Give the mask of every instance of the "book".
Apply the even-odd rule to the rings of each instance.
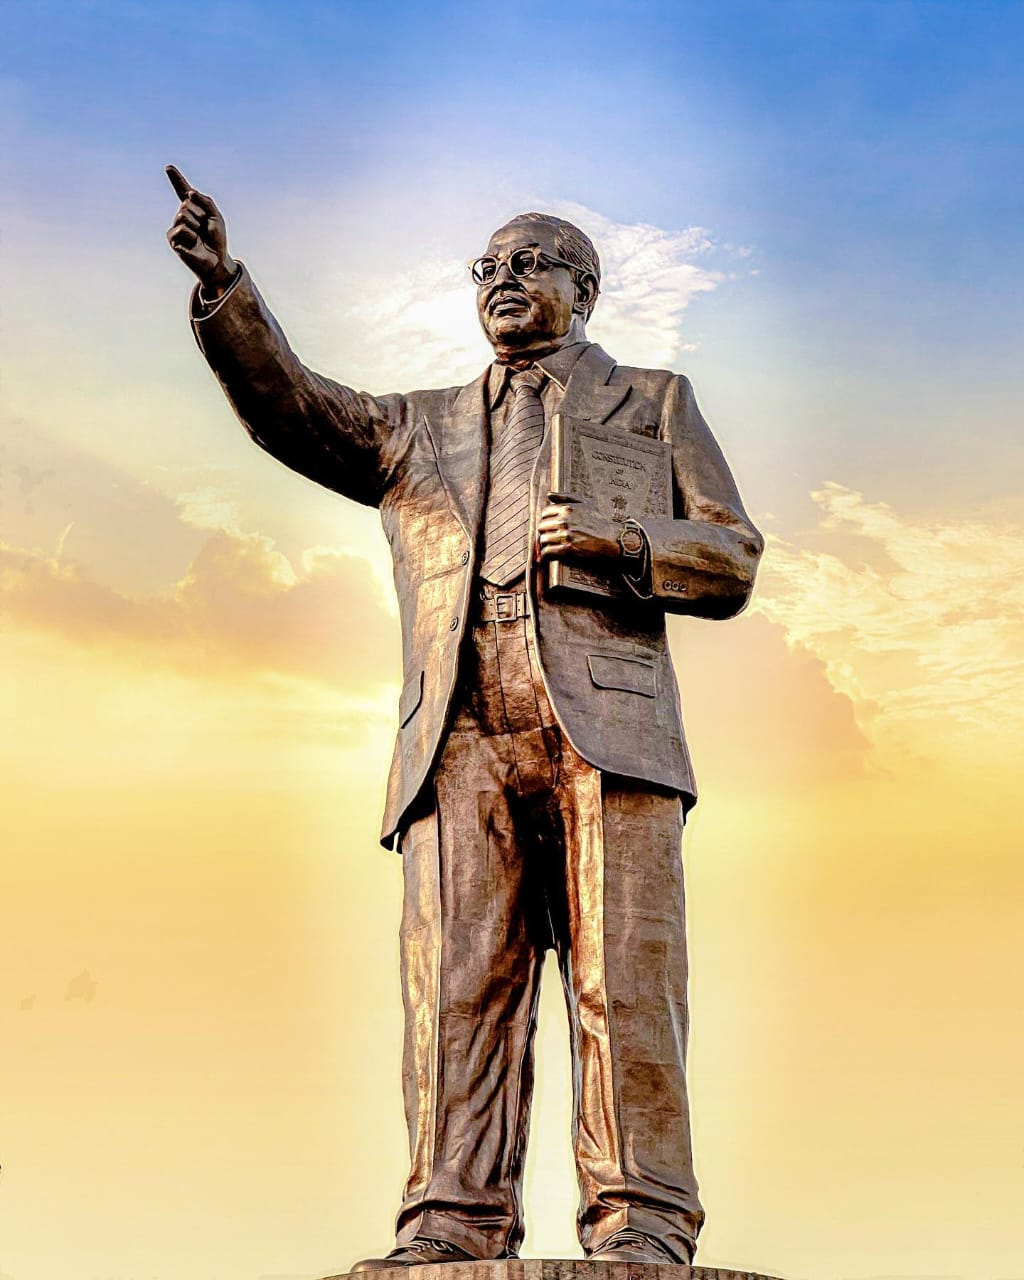
[[[644,515],[672,516],[672,477],[670,443],[592,421],[568,417],[558,412],[552,422],[552,492],[588,501],[604,515],[618,523],[630,517],[642,522]],[[548,589],[562,593],[580,592],[610,598],[631,598],[632,593],[618,574],[604,575],[566,562],[554,561],[549,564]]]

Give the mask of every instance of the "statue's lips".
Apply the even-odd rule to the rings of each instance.
[[[528,310],[528,302],[520,295],[500,295],[489,304],[489,313],[495,315],[508,314]]]

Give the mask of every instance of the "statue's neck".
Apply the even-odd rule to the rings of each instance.
[[[494,358],[496,363],[519,367],[524,367],[529,364],[567,346],[587,341],[584,322],[582,316],[574,316],[568,332],[555,340],[547,335],[527,344],[505,345],[499,341],[494,343]]]

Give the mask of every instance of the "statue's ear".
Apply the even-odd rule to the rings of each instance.
[[[596,276],[591,273],[586,273],[576,276],[576,295],[573,308],[574,312],[580,313],[586,317],[593,310],[598,294],[598,284]]]

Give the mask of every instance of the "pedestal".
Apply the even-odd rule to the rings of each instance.
[[[357,1280],[776,1280],[758,1273],[678,1264],[652,1264],[596,1262],[585,1260],[513,1259],[509,1260],[448,1263],[390,1268],[368,1273],[342,1273],[323,1280],[348,1280],[349,1275],[357,1276]]]

